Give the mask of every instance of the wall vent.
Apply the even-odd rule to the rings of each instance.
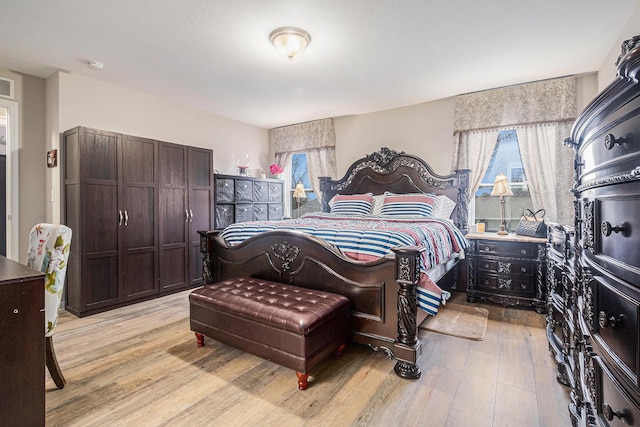
[[[9,79],[3,78],[0,77],[0,97],[3,97],[13,99],[14,97],[14,81]]]

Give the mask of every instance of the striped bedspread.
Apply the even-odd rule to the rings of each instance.
[[[221,232],[221,236],[231,245],[236,245],[257,234],[272,230],[299,231],[321,238],[334,245],[350,258],[363,261],[371,261],[392,253],[392,248],[399,246],[418,246],[426,248],[421,259],[421,277],[418,288],[418,305],[429,313],[435,315],[441,302],[447,301],[449,293],[440,289],[435,283],[428,278],[426,272],[468,247],[468,243],[458,228],[453,225],[451,221],[432,218],[392,218],[368,215],[364,216],[343,216],[327,213],[305,214],[302,218],[282,221],[264,221],[237,223],[231,225]]]

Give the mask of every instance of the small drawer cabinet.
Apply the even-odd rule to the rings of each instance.
[[[270,220],[279,220],[283,218],[284,208],[284,181],[275,179],[262,179],[249,177],[215,174],[214,178],[215,184],[215,229],[222,229],[233,223],[240,222]]]
[[[513,305],[533,308],[537,311],[542,313],[546,311],[546,290],[545,277],[546,239],[511,235],[504,236],[491,233],[471,233],[466,236],[470,244],[468,256],[467,297],[468,302],[475,302],[478,298],[491,301],[505,305]]]

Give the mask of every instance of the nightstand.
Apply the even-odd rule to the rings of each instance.
[[[468,252],[467,300],[474,303],[478,298],[495,302],[501,304],[533,308],[540,313],[546,313],[546,238],[535,238],[510,234],[505,236],[487,232],[485,233],[470,233],[465,236],[470,244]]]

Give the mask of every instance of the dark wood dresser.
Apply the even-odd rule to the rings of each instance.
[[[541,313],[546,312],[546,294],[545,273],[546,239],[514,235],[499,235],[494,232],[470,233],[465,236],[471,245],[468,251],[467,299],[470,302],[475,302],[478,298],[491,301],[505,305],[512,305],[532,308]]]
[[[624,43],[618,62],[618,77],[589,104],[577,120],[567,143],[575,149],[576,180],[574,189],[575,199],[575,297],[569,300],[566,308],[573,319],[575,330],[573,338],[574,348],[569,356],[576,365],[572,387],[572,402],[570,408],[573,423],[579,425],[616,426],[640,424],[640,329],[638,321],[640,314],[640,85],[637,80],[640,69],[640,35]]]
[[[0,425],[15,426],[45,426],[45,327],[44,304],[44,274],[21,264],[0,256]]]
[[[283,218],[284,206],[284,181],[277,179],[263,179],[241,176],[215,174],[214,178],[215,196],[215,229],[222,229],[233,223],[250,221],[279,220]]]
[[[575,252],[574,247],[575,231],[573,226],[557,224],[548,224],[547,259],[547,335],[549,346],[558,366],[558,381],[570,387],[574,387],[574,375],[577,363],[573,356],[574,342],[576,327],[573,311],[576,303],[574,290],[575,284]]]

